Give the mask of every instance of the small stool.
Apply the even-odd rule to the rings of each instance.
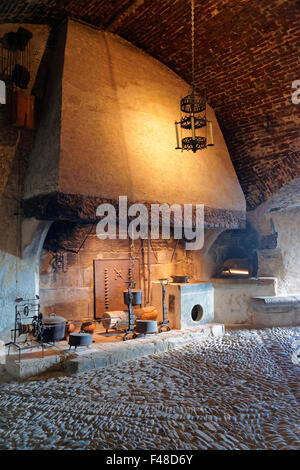
[[[75,348],[75,352],[77,348],[78,347],[83,346],[87,347],[91,345],[92,343],[92,334],[84,333],[85,332],[80,332],[78,333],[70,333],[69,338],[69,348],[70,350],[73,345]]]

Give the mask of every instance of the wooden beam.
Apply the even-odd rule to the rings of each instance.
[[[109,22],[105,27],[105,31],[115,32],[124,24],[127,18],[131,16],[135,13],[137,9],[145,3],[145,0],[133,0],[128,6],[120,10]]]

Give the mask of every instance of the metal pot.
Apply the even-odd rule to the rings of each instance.
[[[141,305],[142,303],[142,291],[132,289],[131,291],[133,296],[132,305]],[[128,291],[124,291],[123,293],[124,299],[124,303],[125,305],[129,305],[129,298]]]
[[[43,317],[43,331],[41,335],[41,339],[45,342],[54,342],[59,341],[63,339],[65,335],[66,319],[62,317],[56,316],[53,312],[47,317]]]
[[[158,333],[158,325],[157,321],[147,320],[136,320],[136,325],[135,329],[136,333],[143,334],[154,334]]]
[[[75,348],[75,349],[80,346],[88,346],[92,344],[92,335],[87,333],[81,332],[77,333],[71,333],[69,337],[69,341],[70,349],[73,345]]]

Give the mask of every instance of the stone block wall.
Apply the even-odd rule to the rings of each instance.
[[[148,268],[147,264],[148,252],[147,240],[144,241],[144,256],[143,258],[140,239],[135,241],[133,252],[128,240],[99,240],[94,230],[88,236],[79,252],[80,253],[64,252],[64,258],[65,272],[59,271],[54,273],[52,263],[54,254],[44,248],[41,256],[40,269],[40,284],[41,306],[44,315],[53,312],[69,319],[78,320],[94,317],[94,278],[93,261],[99,259],[129,259],[131,252],[140,262],[140,280],[145,302],[148,296]],[[168,277],[172,275],[187,274],[193,279],[198,279],[203,275],[199,252],[186,252],[182,241],[172,240],[151,240],[150,256],[151,268],[151,281],[157,280],[162,277]],[[76,226],[73,231],[69,234],[64,246],[70,249],[73,241],[73,249],[78,248],[92,226]],[[49,246],[49,241],[46,240],[45,246]]]

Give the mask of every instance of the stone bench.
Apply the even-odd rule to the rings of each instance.
[[[272,327],[273,326],[296,326],[300,325],[300,295],[296,295],[292,296],[275,296],[253,297],[249,303],[249,308],[253,314],[253,321],[255,325],[260,326]]]
[[[259,296],[264,297],[272,297],[276,296],[277,290],[277,279],[273,277],[261,277],[257,279],[255,278],[232,279],[228,278],[216,278],[212,279],[214,290],[214,313],[215,311],[214,321],[230,325],[244,324],[245,325],[252,325],[252,312],[249,308],[249,303],[253,297]]]

